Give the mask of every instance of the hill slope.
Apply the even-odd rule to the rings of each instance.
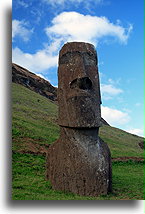
[[[41,153],[45,154],[46,150],[50,144],[56,140],[59,136],[59,127],[57,124],[57,120],[58,106],[47,98],[40,95],[18,84],[13,83],[12,88],[12,95],[13,103],[12,101],[13,114],[12,123],[13,145],[13,150],[25,153]],[[107,143],[110,148],[113,158],[126,157],[134,157],[143,158],[143,149],[140,148],[139,143],[143,141],[143,138],[131,134],[124,131],[107,125],[103,125],[100,129],[100,137]]]
[[[23,86],[30,89],[31,90],[53,101],[56,101],[55,103],[57,104],[57,88],[51,85],[49,81],[45,80],[42,78],[24,68],[14,63],[12,63],[12,81],[15,83],[21,84]],[[109,125],[102,117],[101,120],[102,124],[107,125]]]
[[[45,180],[45,155],[49,145],[59,137],[59,127],[57,124],[57,114],[58,108],[56,104],[48,99],[26,88],[19,84],[13,83],[12,90],[12,96],[13,100],[12,105],[13,110],[12,127],[13,138],[12,167],[12,199],[15,200],[143,200],[144,196],[144,184],[143,180],[144,172],[143,167],[144,161],[127,161],[123,162],[119,160],[126,157],[139,160],[143,157],[143,150],[138,145],[139,142],[143,141],[143,138],[129,134],[121,130],[105,125],[100,130],[100,135],[103,140],[107,142],[111,150],[112,157],[116,159],[112,163],[113,176],[112,181],[113,192],[110,194],[97,197],[84,197],[70,193],[67,193],[53,190],[50,181]]]
[[[24,68],[16,64],[12,63],[12,80],[13,82],[18,83],[32,90],[41,95],[46,97],[51,100],[55,101],[57,98],[57,88],[52,86],[49,81],[46,80],[38,76]]]

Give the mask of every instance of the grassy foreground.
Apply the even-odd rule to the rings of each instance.
[[[64,193],[53,190],[49,182],[45,180],[45,153],[48,147],[48,145],[55,141],[59,136],[59,128],[57,124],[57,113],[58,109],[57,105],[53,103],[44,97],[20,85],[13,83],[12,94],[13,101],[12,104],[12,108],[13,116],[12,121],[13,147],[12,145],[13,153],[13,162],[12,166],[13,170],[13,182],[12,199],[15,200],[125,200],[134,200],[143,200],[143,191],[144,187],[143,182],[143,162],[139,161],[139,162],[132,161],[122,162],[118,161],[113,163],[113,193],[109,195],[96,198],[79,196],[69,193]],[[100,137],[109,145],[113,158],[126,157],[134,157],[143,158],[143,150],[139,147],[138,143],[144,140],[143,138],[136,136],[115,128],[107,126],[103,126],[100,130]]]
[[[143,186],[144,188],[143,179],[143,162],[135,162],[131,161],[125,162],[113,162],[113,193],[106,196],[96,197],[84,197],[80,196],[70,193],[65,193],[58,191],[54,191],[51,186],[49,181],[45,181],[45,157],[42,155],[23,154],[17,153],[13,153],[13,186],[12,199],[15,200],[128,200],[132,199],[137,200],[143,200]]]

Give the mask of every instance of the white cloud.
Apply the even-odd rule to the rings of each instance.
[[[111,36],[123,43],[126,43],[129,37],[130,33],[132,29],[132,25],[130,25],[127,29],[123,27],[118,24],[114,24],[109,21],[106,17],[101,17],[95,16],[85,15],[75,12],[64,12],[56,16],[52,21],[52,26],[46,28],[46,32],[48,36],[49,37],[58,38],[62,40],[64,42],[76,41],[89,42],[94,44],[96,46],[99,40],[100,39],[105,36]]]
[[[45,50],[50,54],[54,54],[52,55],[56,54],[55,55],[57,54],[58,55],[59,50],[62,44],[62,39],[57,39],[59,38],[55,39],[57,38],[52,38],[52,41],[50,45],[48,47],[48,44],[45,44]]]
[[[129,122],[130,118],[128,114],[128,113],[120,111],[120,110],[110,108],[105,106],[101,106],[102,117],[111,125],[113,126],[117,126],[125,124]]]
[[[25,8],[26,8],[30,7],[29,6],[27,3],[21,0],[20,0],[16,3]]]
[[[113,85],[116,84],[120,84],[121,78],[116,79],[118,80],[114,80],[110,78],[109,77],[108,82]]]
[[[121,93],[123,93],[123,90],[119,88],[117,88],[114,86],[110,84],[101,84],[100,86],[101,90],[102,98],[106,100],[112,99],[113,97],[120,94]]]
[[[30,38],[31,34],[33,33],[33,29],[28,29],[28,24],[22,20],[22,21],[17,20],[13,20],[12,23],[12,39],[13,39],[18,36],[19,37],[24,41],[27,42]]]
[[[134,128],[136,129],[132,129],[126,130],[126,131],[132,134],[133,134],[144,137],[144,130],[142,129]]]
[[[57,66],[57,61],[58,57],[56,56],[54,56],[47,52],[47,50],[41,50],[37,52],[34,54],[25,53],[18,48],[17,47],[12,50],[12,58],[13,62],[14,62],[26,68],[35,73],[40,73],[40,71],[43,72],[48,69],[52,67]]]
[[[123,92],[123,90],[115,87],[113,85],[109,84],[101,84],[101,87],[102,93],[107,93],[111,95],[117,95]]]
[[[59,6],[57,5],[62,6],[63,6],[67,4],[73,3],[75,5],[73,6],[77,6],[81,3],[84,3],[84,5],[89,4],[89,5],[93,3],[94,4],[99,4],[103,3],[103,0],[94,0],[96,1],[92,0],[42,0],[45,2],[51,5],[52,6]]]
[[[86,16],[76,12],[63,12],[55,17],[52,21],[50,27],[45,28],[45,31],[51,44],[48,47],[48,44],[45,45],[44,49],[40,50],[33,54],[27,53],[24,52],[17,47],[14,48],[12,53],[13,57],[13,62],[25,67],[35,73],[42,73],[52,67],[57,66],[58,57],[58,53],[60,49],[63,44],[69,41],[75,41],[88,42],[93,43],[95,46],[101,38],[105,36],[114,36],[112,37],[117,38],[122,42],[127,42],[128,36],[129,38],[130,26],[127,30],[119,25],[112,24],[106,17],[101,17],[86,15]],[[23,21],[13,20],[13,39],[17,36],[21,37],[24,41],[28,41],[33,30],[28,31],[27,24]],[[121,93],[121,89],[118,89],[112,86],[108,86],[110,91],[109,94],[113,95]],[[105,89],[107,86],[104,85],[103,88]]]

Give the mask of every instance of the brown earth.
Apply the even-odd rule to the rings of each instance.
[[[118,161],[123,161],[124,162],[130,160],[140,162],[140,161],[144,161],[144,158],[136,157],[119,157],[115,158],[112,158],[112,161],[115,161],[113,162]]]
[[[44,140],[42,143],[39,139],[34,139],[26,137],[25,138],[15,139],[12,140],[15,142],[15,143],[20,145],[21,142],[22,145],[18,151],[18,152],[22,153],[38,155],[43,155],[45,156],[47,151],[48,151],[49,146],[50,146],[49,144],[45,144]],[[123,162],[131,160],[134,161],[138,162],[143,161],[144,161],[144,158],[136,157],[118,157],[116,158],[112,158],[113,163],[114,162],[121,161]]]
[[[19,147],[18,152],[23,153],[25,153],[37,155],[42,154],[40,155],[45,155],[47,151],[49,146],[51,145],[47,144],[43,143],[45,142],[40,142],[42,141],[38,139],[34,139],[27,137],[23,138],[17,138],[15,139],[14,137],[13,142],[15,142],[16,146],[18,143]]]

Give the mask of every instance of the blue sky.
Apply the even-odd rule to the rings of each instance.
[[[99,63],[99,70],[101,83],[102,105],[102,117],[109,123],[114,126],[138,135],[143,135],[143,0],[56,0],[13,0],[12,15],[12,57],[14,62],[47,79],[52,85],[57,86],[57,71],[58,53],[63,44],[69,41],[76,41],[89,42],[95,45],[97,51]]]

